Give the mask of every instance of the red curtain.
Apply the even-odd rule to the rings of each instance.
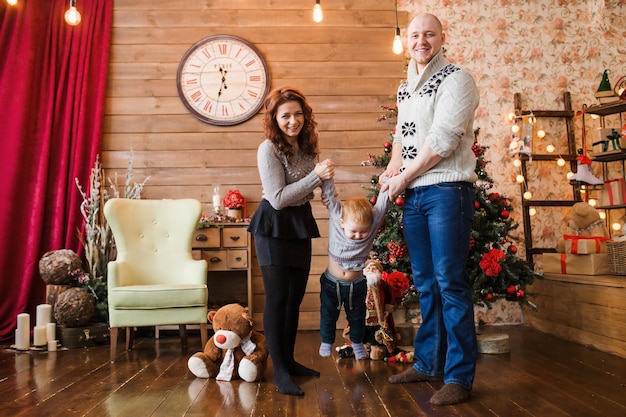
[[[89,174],[94,161],[101,148],[113,7],[113,0],[84,0],[76,3],[83,21],[75,28],[66,24],[63,17],[69,4],[68,0],[18,0],[17,6],[12,7],[2,0],[0,6],[0,341],[9,341],[14,338],[17,314],[27,312],[31,314],[31,326],[34,321],[36,306],[45,302],[45,284],[39,276],[38,261],[45,252],[58,249],[81,250],[77,231],[83,226],[79,208],[82,198],[75,183],[76,177],[82,185],[89,184]]]

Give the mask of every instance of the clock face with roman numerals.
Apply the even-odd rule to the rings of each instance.
[[[226,126],[240,124],[254,116],[260,109],[269,91],[270,79],[267,63],[256,47],[246,40],[230,35],[214,35],[200,40],[187,51],[180,62],[177,74],[177,87],[180,98],[188,110],[198,119],[209,124]]]

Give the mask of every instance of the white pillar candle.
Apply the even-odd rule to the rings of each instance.
[[[45,346],[47,342],[46,337],[46,326],[35,326],[34,328],[33,339],[33,345],[38,346]]]
[[[51,321],[51,316],[52,306],[49,304],[39,304],[36,309],[36,326],[44,326]]]
[[[46,339],[47,341],[51,341],[56,339],[56,323],[47,323],[46,326]]]
[[[30,345],[30,315],[27,313],[22,313],[17,315],[17,328],[15,333],[16,335],[16,349],[21,350],[25,350],[29,349]]]
[[[47,345],[48,351],[52,352],[53,351],[57,351],[58,340],[49,340],[47,343]]]
[[[27,313],[22,313],[17,315],[17,328],[20,329],[24,329],[30,331],[30,315]]]
[[[19,328],[15,330],[15,345],[16,349],[21,350],[25,350],[29,349],[30,345],[30,337],[29,330],[21,329],[20,330]]]

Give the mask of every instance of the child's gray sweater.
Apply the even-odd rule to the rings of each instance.
[[[328,253],[329,257],[338,263],[341,268],[348,271],[363,270],[372,248],[376,233],[383,220],[389,204],[388,193],[387,191],[379,193],[375,206],[373,208],[373,219],[368,237],[358,240],[352,240],[347,238],[340,226],[340,222],[343,206],[341,201],[336,195],[334,179],[322,181],[322,191],[328,200],[329,218]]]

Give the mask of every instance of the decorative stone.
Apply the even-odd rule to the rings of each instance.
[[[72,287],[61,293],[58,297],[55,306],[55,318],[58,323],[65,327],[78,327],[87,325],[91,321],[94,316],[95,310],[95,299],[87,290],[77,287]]]
[[[47,304],[52,305],[52,311],[51,316],[54,321],[55,319],[55,312],[56,302],[60,294],[64,292],[73,287],[68,285],[46,285],[46,294]]]
[[[69,273],[77,269],[83,270],[83,266],[82,262],[78,255],[73,251],[69,249],[60,249],[62,250],[49,251],[43,255],[39,262],[39,270],[41,278],[48,284],[59,285],[68,285],[72,283],[72,277]]]

